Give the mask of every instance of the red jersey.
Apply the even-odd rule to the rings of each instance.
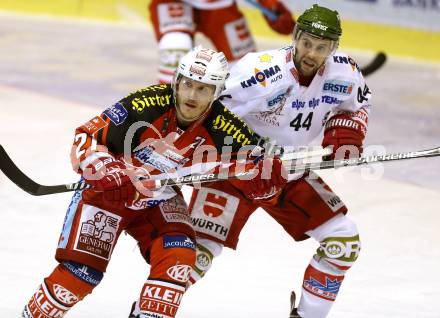
[[[251,131],[245,123],[227,109],[218,100],[213,103],[210,110],[190,126],[182,128],[178,126],[173,91],[169,84],[151,86],[132,93],[104,111],[83,125],[77,128],[72,152],[74,169],[83,168],[88,165],[97,153],[106,153],[124,161],[127,165],[143,169],[146,174],[155,175],[183,171],[203,162],[215,162],[224,159],[225,154],[230,154],[232,158],[244,147],[248,149],[258,144],[258,136]],[[159,195],[152,198],[144,198],[134,203],[130,208],[135,209],[141,209],[152,206],[175,195],[175,191],[170,187],[166,187]]]

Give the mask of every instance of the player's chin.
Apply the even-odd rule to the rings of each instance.
[[[184,106],[183,113],[188,117],[195,117],[195,115],[199,112],[197,108],[195,107],[188,107]]]
[[[187,121],[193,121],[199,117],[200,116],[198,112],[193,111],[189,110],[186,110],[181,112],[183,119]]]
[[[309,76],[313,75],[314,71],[314,68],[306,67],[301,67],[300,71],[303,76]]]

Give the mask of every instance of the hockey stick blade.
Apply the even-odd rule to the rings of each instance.
[[[370,63],[363,67],[361,67],[361,71],[362,73],[365,77],[370,75],[375,72],[382,67],[385,63],[387,59],[387,55],[383,52],[379,52]]]
[[[89,187],[86,183],[82,182],[61,185],[47,186],[39,184],[34,181],[27,176],[17,167],[1,145],[0,146],[0,170],[14,183],[20,188],[25,191],[32,195],[37,196],[60,193],[82,189]]]

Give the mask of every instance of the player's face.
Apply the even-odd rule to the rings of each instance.
[[[332,48],[334,44],[333,40],[327,39],[319,38],[305,32],[303,32],[300,36],[295,46],[296,50],[294,59],[295,65],[300,73],[305,76],[311,76],[315,74],[321,66],[332,51]]]
[[[196,120],[206,111],[213,101],[215,90],[215,85],[204,84],[186,77],[182,77],[177,86],[177,116],[179,121],[184,124],[188,124]]]

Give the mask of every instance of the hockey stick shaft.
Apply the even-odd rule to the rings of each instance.
[[[440,156],[440,148],[433,148],[433,149],[418,151],[397,153],[356,158],[326,161],[322,161],[314,163],[298,164],[297,166],[294,161],[290,161],[293,163],[293,167],[287,170],[289,174],[312,171],[313,170],[323,170],[343,167],[364,165],[383,162],[387,162],[421,158],[426,158]],[[199,174],[190,175],[178,178],[173,178],[161,181],[161,186],[170,185],[181,185],[197,183],[211,182],[229,179],[238,178],[252,174],[252,171],[246,171],[236,174],[228,174],[227,176],[219,174],[207,174],[197,175]]]
[[[384,162],[398,161],[412,159],[423,158],[427,158],[431,157],[440,156],[440,148],[433,148],[433,149],[409,152],[396,153],[380,155],[376,155],[365,157],[356,158],[350,159],[345,159],[329,161],[322,161],[314,163],[310,163],[297,165],[290,169],[289,173],[294,173],[305,172],[313,170],[322,170],[338,168],[342,167],[355,166]]]
[[[313,170],[321,170],[352,166],[356,166],[375,163],[402,160],[440,156],[440,148],[435,148],[427,150],[398,153],[339,160],[325,161],[296,165],[293,168],[289,169],[289,173],[294,173],[307,172]],[[80,182],[61,185],[47,186],[39,184],[34,181],[27,176],[15,165],[2,146],[0,146],[0,169],[4,172],[7,177],[19,187],[30,194],[38,196],[73,191],[91,187],[84,182]],[[243,177],[247,175],[254,174],[252,170],[239,173],[230,173],[193,174],[181,177],[158,180],[154,180],[157,187],[178,185],[179,186],[189,184],[211,182]]]
[[[269,20],[273,21],[277,19],[277,14],[262,5],[256,1],[254,0],[244,0],[248,3],[253,6],[257,9],[261,11],[264,15],[268,17]]]
[[[19,187],[30,194],[36,196],[68,192],[89,188],[92,187],[83,181],[73,183],[49,186],[39,184],[30,178],[18,168],[2,146],[0,144],[0,170],[13,182]],[[282,147],[276,146],[268,150],[274,155],[285,157],[289,159],[299,157],[309,157],[318,155],[322,156],[328,154],[328,149],[295,152],[289,151]],[[186,180],[180,184],[193,183],[195,179],[199,179],[202,182],[210,181],[214,176],[207,174],[203,176],[196,175]],[[156,180],[157,187],[161,187],[165,185],[178,185],[181,178],[176,178],[176,179],[165,181]],[[215,178],[220,177],[217,174]]]

